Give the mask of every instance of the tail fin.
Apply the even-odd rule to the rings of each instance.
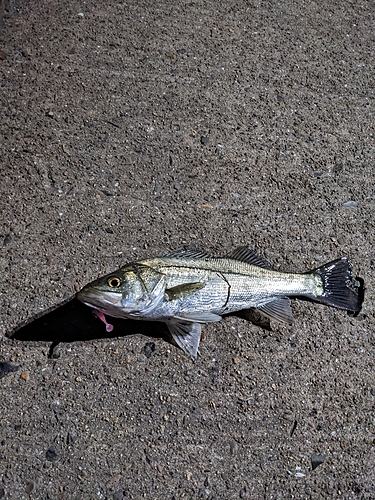
[[[322,279],[323,294],[313,298],[317,301],[332,306],[350,311],[357,312],[361,310],[364,295],[363,280],[357,278],[353,284],[352,277],[351,266],[349,261],[345,256],[343,258],[330,262],[316,269],[312,274],[317,275]]]

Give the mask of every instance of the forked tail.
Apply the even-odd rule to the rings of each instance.
[[[311,273],[317,275],[321,278],[323,291],[318,295],[313,300],[332,306],[350,311],[357,312],[361,310],[364,295],[363,280],[358,278],[353,282],[350,262],[345,256],[343,258],[330,262],[316,269]]]

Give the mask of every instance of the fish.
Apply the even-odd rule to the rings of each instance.
[[[223,315],[242,310],[256,310],[266,317],[290,324],[294,321],[290,298],[304,298],[341,309],[357,313],[361,310],[363,299],[363,282],[353,279],[350,261],[345,256],[302,274],[280,272],[273,269],[269,262],[247,246],[240,246],[223,257],[213,257],[205,251],[184,248],[155,258],[130,262],[123,267],[83,287],[76,295],[79,300],[94,310],[94,314],[105,323],[107,331],[112,331],[113,326],[106,321],[106,316],[131,319],[160,321],[166,324],[174,341],[192,360],[196,360],[202,331],[202,324],[220,321]]]

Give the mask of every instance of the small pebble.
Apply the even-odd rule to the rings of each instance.
[[[143,347],[141,351],[141,353],[145,355],[148,358],[150,358],[153,353],[156,349],[155,343],[153,342],[147,342]]]
[[[232,455],[236,455],[238,451],[238,445],[236,441],[235,440],[231,440],[229,443],[230,450],[230,454]]]
[[[28,381],[30,378],[30,376],[28,372],[23,372],[20,374],[20,378],[26,381]]]
[[[207,145],[209,142],[209,138],[204,136],[202,136],[201,139],[201,141],[200,141],[202,145]]]
[[[10,233],[6,235],[4,239],[3,244],[6,245],[11,243],[13,238],[12,239],[12,234]]]
[[[122,500],[126,498],[124,495],[123,489],[121,489],[119,490],[113,494],[113,500]]]
[[[0,379],[6,376],[7,374],[18,371],[20,367],[15,365],[12,365],[10,362],[6,361],[1,361],[0,364]]]
[[[48,357],[51,359],[57,359],[61,356],[60,347],[59,349],[59,344],[55,345],[52,345],[50,350],[49,355]]]
[[[320,465],[324,463],[325,459],[326,458],[322,455],[313,454],[311,457],[311,460],[312,470],[314,470]]]
[[[35,489],[35,483],[33,481],[29,481],[26,486],[25,489],[26,493],[30,495]]]
[[[68,432],[66,441],[67,443],[67,445],[72,445],[77,439],[77,437],[73,434],[69,432]]]
[[[55,447],[51,446],[46,452],[46,459],[50,462],[57,462],[59,459],[59,455]]]
[[[348,201],[344,203],[343,202],[343,207],[347,207],[354,208],[358,206],[358,203],[357,202],[353,200],[350,200]]]

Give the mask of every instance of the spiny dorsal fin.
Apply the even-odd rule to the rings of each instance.
[[[267,269],[271,269],[271,265],[262,257],[258,255],[255,251],[246,246],[242,246],[232,250],[228,255],[227,253],[226,258],[236,260],[253,265]]]
[[[182,258],[180,259],[186,258],[195,259],[206,258],[210,256],[207,252],[195,249],[188,249],[184,248],[176,251],[166,253],[166,254],[162,256],[165,257]]]
[[[294,320],[290,305],[290,301],[288,297],[278,297],[272,301],[256,309],[266,316],[272,319],[283,322],[288,323],[293,323]]]
[[[205,287],[205,282],[195,282],[191,283],[187,283],[181,284],[171,288],[164,290],[170,301],[179,299],[183,299],[188,296],[192,294],[196,291],[201,289]]]

